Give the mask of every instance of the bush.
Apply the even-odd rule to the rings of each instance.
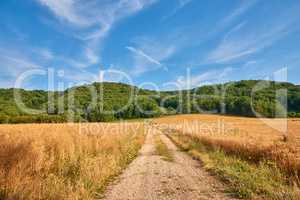
[[[43,114],[45,115],[36,115],[30,116],[32,115],[26,115],[10,117],[11,118],[7,121],[10,123],[16,123],[14,124],[23,123],[60,123],[67,122],[67,117],[63,115],[49,115]]]
[[[9,117],[8,116],[4,114],[0,114],[0,124],[4,124],[9,122]]]

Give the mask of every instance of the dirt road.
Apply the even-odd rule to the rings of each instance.
[[[214,199],[218,200],[223,199],[227,200],[232,199],[224,193],[224,187],[204,170],[201,167],[199,162],[194,160],[183,152],[178,151],[177,147],[164,135],[155,129],[150,129],[144,145],[140,151],[140,155],[135,159],[118,179],[109,186],[104,199],[109,200],[182,200],[194,200],[199,199],[203,200]],[[154,139],[154,134],[160,134],[161,139],[173,153],[174,161],[170,162],[164,160],[156,154]]]

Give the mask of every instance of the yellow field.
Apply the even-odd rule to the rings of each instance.
[[[109,180],[116,175],[136,156],[139,149],[143,142],[144,138],[143,123],[131,123],[127,124],[119,123],[103,124],[99,123],[89,124],[38,124],[16,125],[0,125],[0,199],[92,199],[100,197],[103,190]]]
[[[70,124],[38,124],[0,125],[0,199],[93,199],[101,197],[105,187],[112,178],[117,175],[136,157],[137,153],[144,141],[146,128],[143,122],[94,123]],[[200,142],[209,148],[221,149],[226,153],[237,156],[255,163],[265,160],[275,161],[281,169],[291,177],[291,181],[299,183],[300,165],[300,119],[288,119],[287,124],[288,129],[284,132],[285,119],[268,119],[262,120],[254,118],[234,117],[215,115],[179,115],[159,118],[152,120],[151,125],[158,126],[164,133],[182,135],[187,136]],[[182,142],[185,137],[178,137]]]
[[[237,156],[255,163],[265,160],[269,160],[274,161],[278,164],[279,168],[286,172],[290,176],[292,181],[296,180],[299,184],[300,166],[300,119],[263,119],[240,117],[213,115],[194,115],[182,115],[165,117],[154,120],[154,123],[162,129],[170,134],[182,134],[191,137],[205,145],[206,147],[214,149],[221,149],[226,153]]]
[[[300,119],[263,119],[263,120],[255,118],[239,117],[215,115],[209,115],[192,114],[188,115],[181,115],[164,117],[153,120],[154,122],[160,124],[160,126],[168,126],[184,133],[188,133],[212,137],[215,138],[221,138],[225,140],[235,140],[262,145],[270,145],[282,140],[286,137],[291,139],[287,141],[292,145],[300,145]]]

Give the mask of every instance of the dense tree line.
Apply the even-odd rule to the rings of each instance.
[[[125,84],[117,83],[96,83],[70,88],[63,92],[49,92],[38,90],[32,91],[28,91],[21,89],[0,89],[0,123],[55,123],[70,121],[88,121],[92,122],[109,121],[120,119],[128,119],[154,117],[162,115],[189,113],[218,113],[243,116],[285,117],[285,113],[290,117],[300,117],[300,87],[289,83],[284,83],[269,81],[262,81],[248,80],[200,87],[190,90],[162,92],[140,89],[136,87]],[[14,95],[17,91],[25,107],[31,109],[30,113],[16,105]],[[280,94],[286,92],[287,96],[287,102],[282,101]]]

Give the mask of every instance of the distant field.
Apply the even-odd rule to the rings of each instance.
[[[94,199],[100,197],[107,183],[123,169],[134,159],[144,140],[144,127],[142,123],[87,123],[83,124],[38,124],[16,125],[0,125],[0,199]]]
[[[205,136],[226,140],[231,140],[249,143],[254,143],[258,145],[264,145],[274,144],[274,142],[279,142],[283,140],[285,135],[289,138],[288,142],[292,145],[300,146],[300,118],[287,119],[263,119],[229,116],[216,115],[189,114],[185,115],[177,115],[159,118],[154,120],[155,123],[163,124],[167,124],[171,127],[183,132]]]

